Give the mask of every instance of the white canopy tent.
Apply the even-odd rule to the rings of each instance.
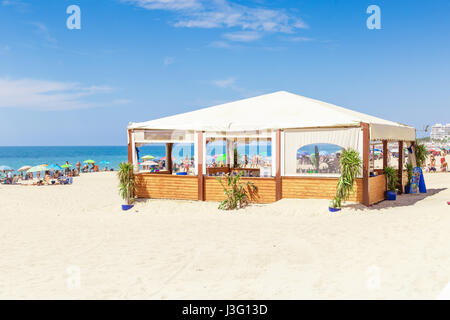
[[[368,123],[370,127],[371,140],[394,140],[411,141],[415,140],[415,128],[354,111],[331,104],[283,91],[272,93],[184,113],[145,122],[131,123],[127,128],[131,130],[148,129],[211,131],[217,132],[224,131],[229,132],[304,128],[341,127],[358,126],[362,123]]]
[[[166,154],[170,154],[172,143],[194,143],[195,173],[198,177],[199,199],[204,199],[203,177],[206,173],[206,147],[208,140],[225,139],[228,159],[234,147],[229,144],[242,139],[261,139],[271,140],[271,175],[276,180],[276,200],[281,199],[281,176],[298,176],[304,173],[298,171],[298,163],[297,152],[299,148],[310,144],[325,143],[332,144],[345,148],[352,148],[359,151],[362,156],[364,166],[362,171],[364,204],[369,205],[369,166],[370,140],[382,141],[386,147],[388,141],[395,141],[399,143],[399,148],[403,150],[403,141],[408,147],[415,139],[416,133],[413,127],[379,118],[320,101],[283,91],[272,93],[184,113],[149,121],[129,124],[128,131],[129,160],[139,169],[135,147],[154,142],[158,143],[166,142]],[[399,155],[399,165],[403,160],[403,155]],[[399,170],[400,178],[403,171]],[[227,165],[231,164],[227,159]]]

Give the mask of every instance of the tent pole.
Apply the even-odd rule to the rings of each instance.
[[[198,200],[203,201],[205,201],[204,182],[203,166],[204,164],[203,162],[205,149],[203,136],[205,132],[201,131],[197,133],[197,141],[198,145],[197,152],[197,156],[196,154],[198,165]]]
[[[128,130],[128,163],[133,163],[132,154],[132,131],[130,130]]]
[[[366,206],[370,206],[369,173],[370,167],[369,163],[370,147],[370,132],[368,123],[361,123],[361,127],[363,132],[363,204]]]
[[[404,154],[403,141],[398,141],[399,156],[398,161],[398,180],[399,194],[402,194],[403,192],[403,172]]]
[[[281,170],[281,131],[279,128],[276,132],[276,174],[275,178],[276,186],[276,201],[281,200],[282,196],[282,191]]]
[[[384,173],[384,169],[388,166],[388,142],[387,140],[383,140],[383,171]]]
[[[169,174],[172,174],[172,151],[173,143],[166,143],[166,169],[168,170]]]

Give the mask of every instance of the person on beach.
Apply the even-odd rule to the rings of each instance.
[[[448,166],[447,162],[444,160],[444,162],[442,164],[441,168],[442,172],[447,172]]]
[[[430,166],[433,171],[436,171],[436,162],[434,154],[432,154],[430,158],[431,161]]]
[[[80,173],[81,163],[79,161],[76,163],[76,167],[78,174]]]

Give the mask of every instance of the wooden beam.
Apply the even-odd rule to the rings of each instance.
[[[169,173],[172,174],[172,151],[173,143],[166,143],[166,168]]]
[[[128,162],[131,163],[133,162],[132,155],[132,131],[130,130],[128,130]]]
[[[383,171],[388,165],[388,151],[389,153],[388,146],[388,142],[387,140],[383,140]]]
[[[370,206],[370,200],[369,179],[369,174],[370,166],[369,162],[370,148],[370,132],[368,123],[361,123],[361,127],[363,132],[363,184],[363,204],[366,206]]]
[[[280,200],[282,197],[282,190],[281,169],[281,131],[279,128],[276,132],[276,174],[275,178],[276,186],[276,201]]]
[[[399,193],[402,194],[403,192],[403,174],[404,154],[404,145],[403,141],[399,141],[398,144],[399,155],[398,162],[398,183]]]
[[[205,190],[203,170],[203,164],[204,166],[203,159],[205,150],[204,149],[203,132],[199,132],[198,134],[198,138],[197,145],[198,154],[196,155],[198,164],[198,200],[203,201],[205,201]]]

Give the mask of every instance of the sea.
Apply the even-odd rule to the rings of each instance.
[[[33,146],[27,147],[21,146],[19,147],[0,147],[0,166],[5,165],[10,167],[16,170],[24,166],[34,166],[44,164],[52,164],[63,165],[67,161],[74,166],[79,161],[82,165],[84,160],[94,160],[102,170],[105,167],[118,169],[120,162],[127,162],[127,146]],[[151,155],[157,158],[165,156],[165,145],[156,145],[141,147],[141,155]],[[107,164],[102,164],[102,162],[110,162]]]
[[[106,165],[107,168],[117,170],[121,162],[127,162],[127,155],[128,151],[127,146],[28,146],[30,147],[21,146],[13,147],[0,147],[0,166],[8,166],[16,170],[24,166],[33,166],[45,164],[56,164],[61,166],[67,162],[74,165],[79,161],[82,165],[85,160],[94,160],[102,170]],[[256,147],[252,144],[240,145],[238,149],[240,155],[246,154],[251,157],[255,154],[263,155],[264,158],[270,158],[272,152],[270,143],[262,144]],[[152,144],[139,147],[139,158],[149,154],[157,159],[166,156],[165,144]],[[175,162],[187,158],[191,159],[194,155],[194,148],[193,144],[175,144],[172,155]],[[207,152],[208,158],[212,156],[225,153],[225,145],[217,145],[212,148],[208,145]],[[337,152],[341,148],[335,145],[317,144],[320,151],[331,153]],[[315,145],[310,145],[297,150],[309,153],[314,153]]]

